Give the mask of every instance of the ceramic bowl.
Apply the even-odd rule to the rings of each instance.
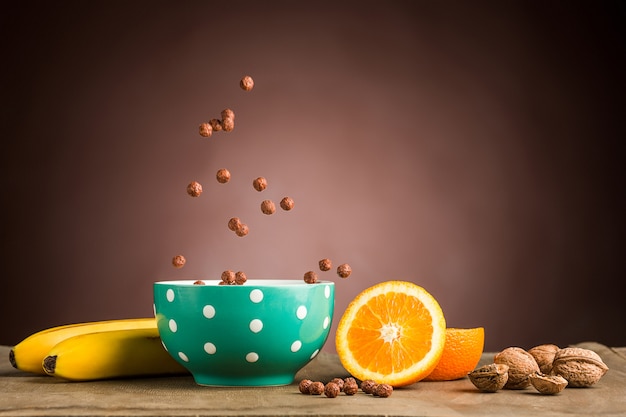
[[[192,280],[154,282],[154,310],[160,336],[164,346],[172,357],[191,372],[197,384],[215,386],[265,386],[290,384],[298,371],[318,354],[328,337],[333,316],[334,300],[334,283],[325,281],[309,285],[301,280],[257,280],[251,279],[242,285],[218,285],[220,281],[205,281],[206,285],[194,285]]]

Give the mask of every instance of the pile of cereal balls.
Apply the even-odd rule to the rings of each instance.
[[[346,395],[350,396],[354,395],[358,392],[359,387],[354,377],[348,377],[344,379],[340,378],[335,378],[325,384],[319,381],[313,381],[309,379],[304,379],[299,382],[299,390],[302,394],[313,395],[319,395],[323,394],[327,397],[331,398],[335,398],[342,392]],[[379,384],[372,380],[366,380],[361,383],[360,389],[365,393],[379,397],[386,398],[390,396],[393,391],[393,387],[388,384]]]

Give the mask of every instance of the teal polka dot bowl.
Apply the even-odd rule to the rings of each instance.
[[[333,317],[334,301],[334,283],[324,281],[309,285],[301,280],[258,280],[250,279],[243,285],[218,285],[220,281],[205,281],[205,285],[194,285],[192,280],[154,282],[154,310],[160,337],[165,348],[173,358],[191,372],[197,384],[211,386],[271,386],[292,384],[296,373],[319,353],[328,337]]]

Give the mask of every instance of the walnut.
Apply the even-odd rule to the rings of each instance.
[[[548,375],[541,373],[536,373],[529,376],[529,380],[531,384],[536,390],[542,394],[556,394],[560,392],[567,386],[568,382],[566,379],[559,375]]]
[[[508,380],[508,373],[509,367],[505,364],[498,364],[494,363],[489,365],[485,365],[476,369],[468,374],[470,381],[480,390],[484,392],[496,392],[504,387]]]
[[[602,376],[608,371],[608,367],[597,353],[588,349],[571,347],[561,349],[555,353],[551,374],[563,376],[568,382],[568,385],[572,387],[588,387],[599,381]]]
[[[507,389],[523,389],[529,386],[530,382],[528,376],[540,371],[539,367],[533,356],[524,349],[517,347],[509,347],[495,355],[494,362],[498,364],[505,364],[509,366],[508,375],[509,373],[508,380],[504,387]]]
[[[542,344],[534,347],[528,350],[528,351],[534,358],[539,366],[541,373],[545,374],[549,374],[552,368],[552,363],[556,352],[560,349],[558,345],[552,344]]]

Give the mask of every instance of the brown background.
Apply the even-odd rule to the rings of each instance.
[[[439,300],[450,327],[485,326],[487,350],[552,342],[562,345],[590,340],[625,346],[623,294],[614,288],[625,277],[623,156],[626,62],[623,2],[449,2],[288,2],[94,1],[62,2],[3,1],[1,14],[2,72],[2,249],[0,303],[0,344],[14,344],[38,329],[71,322],[152,315],[152,281],[168,279],[217,278],[223,269],[245,270],[249,277],[299,279],[323,257],[351,264],[354,274],[346,281],[329,272],[320,276],[337,282],[336,322],[349,300],[365,288],[383,280],[402,279],[421,284]],[[225,106],[236,110],[236,130],[204,139],[197,134],[198,123],[216,117]],[[288,194],[296,200],[295,210],[264,217],[257,206],[263,198],[278,200]],[[226,229],[226,221],[237,214],[252,228],[248,237],[239,239]],[[193,179],[204,184],[204,194],[196,200],[186,196],[185,187]],[[261,195],[250,187],[253,177],[266,176],[271,186]],[[217,184],[213,174],[224,166],[234,175],[229,185]],[[256,89],[246,94],[237,85],[243,74],[254,76]],[[185,254],[189,263],[179,271],[169,265],[173,254]]]

